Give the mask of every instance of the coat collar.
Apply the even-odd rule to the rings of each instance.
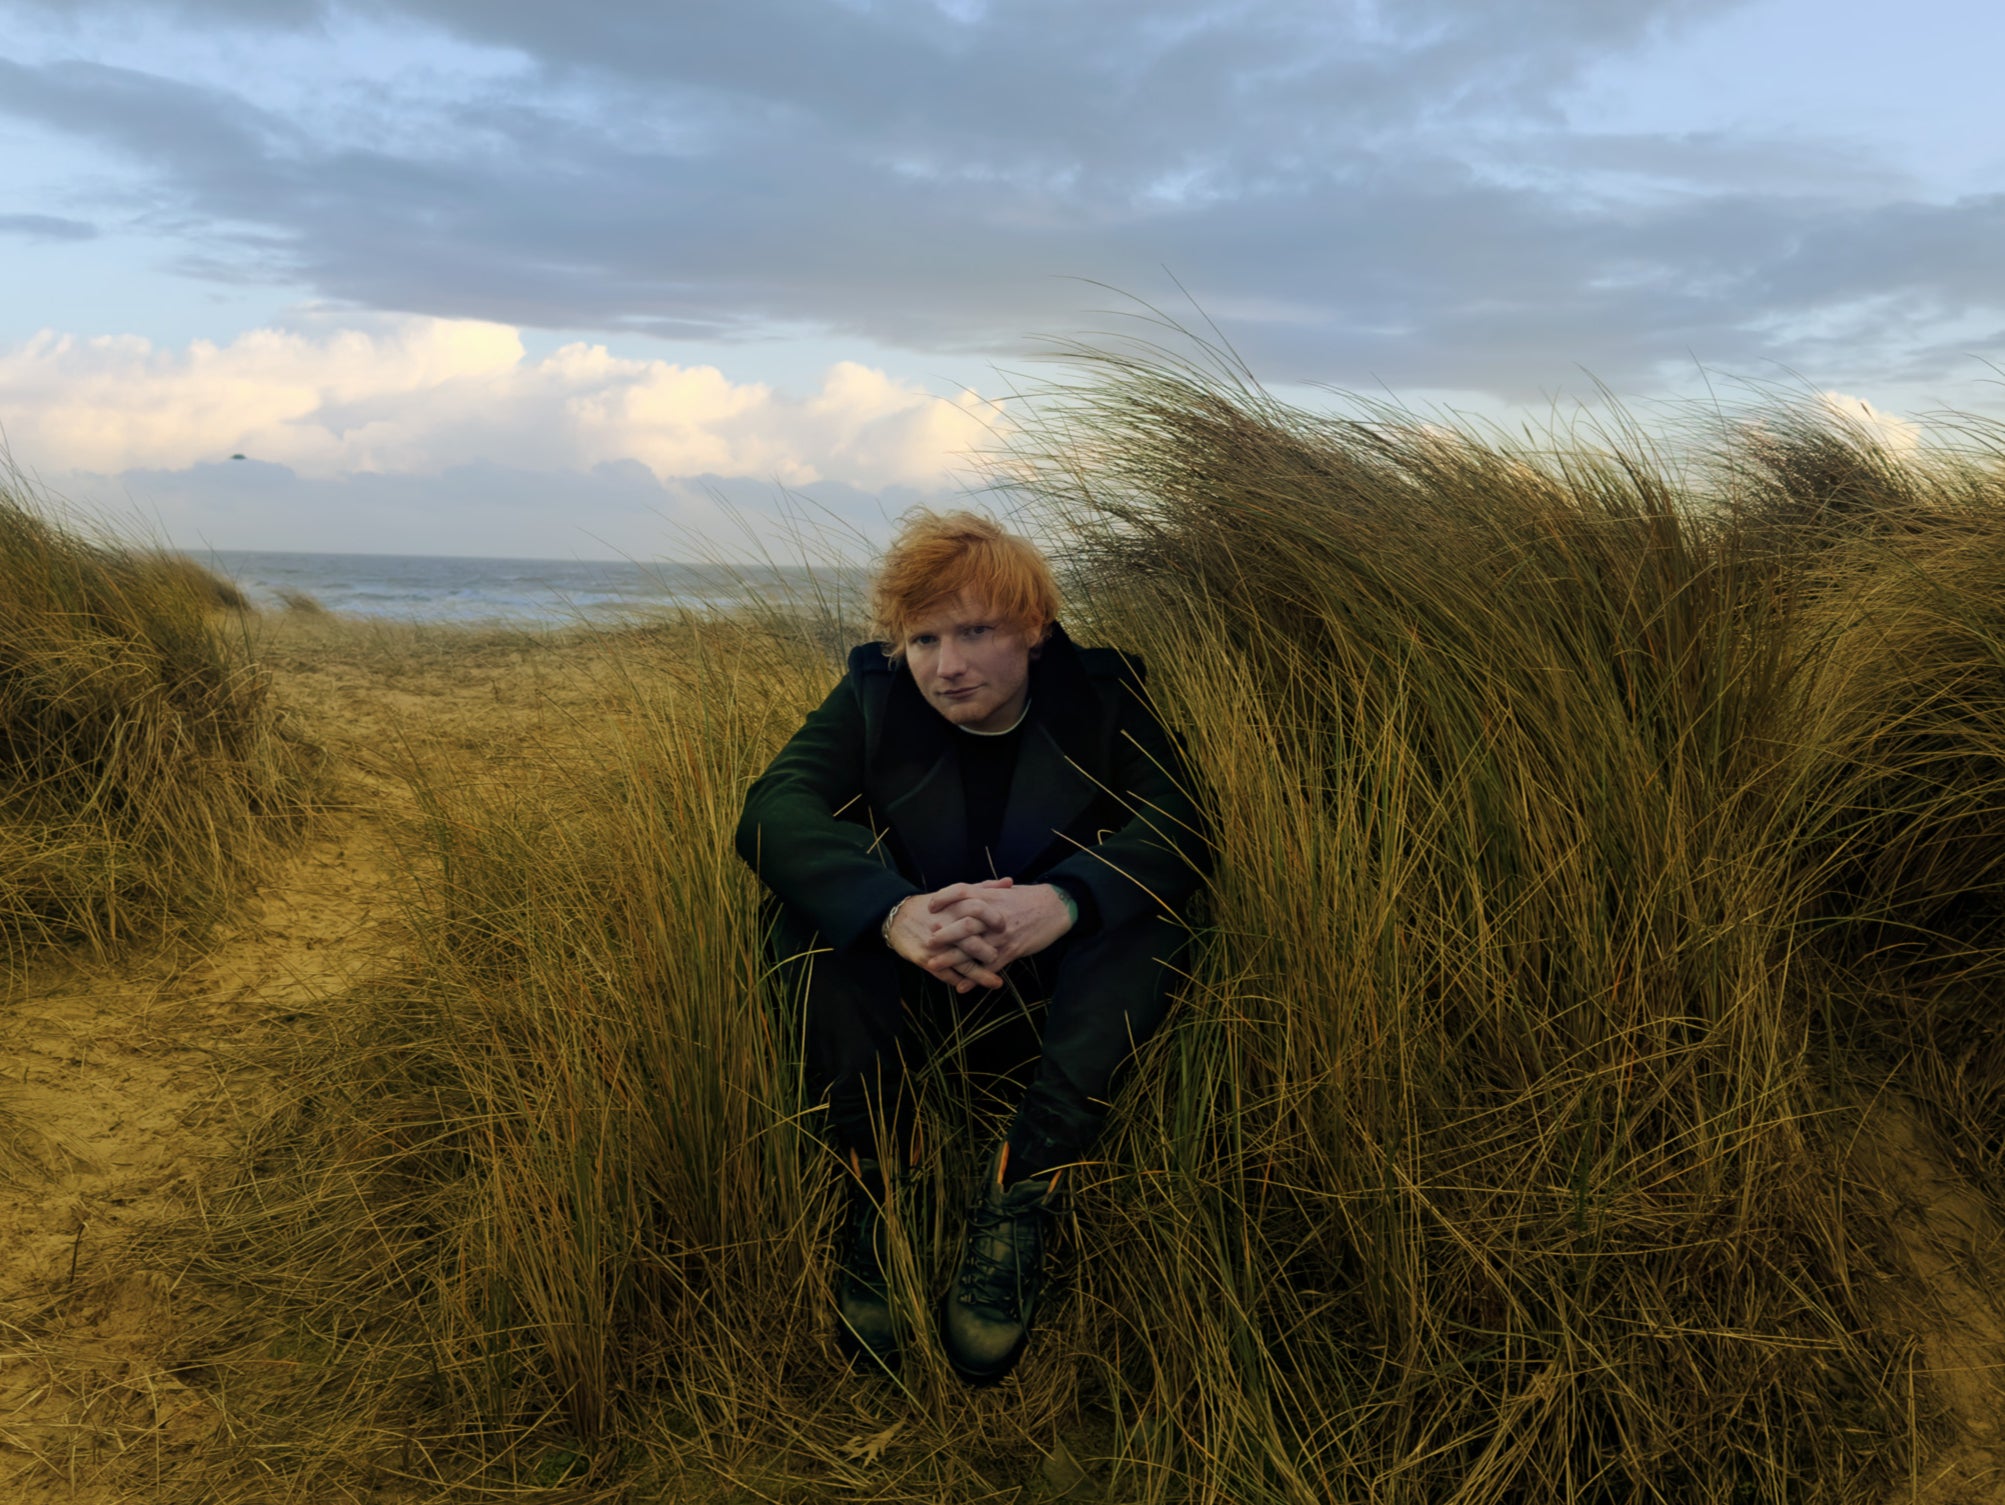
[[[1099,790],[1082,770],[1092,764],[1097,719],[1095,687],[1063,629],[1055,622],[1030,672],[1030,706],[994,857],[999,872],[1016,872],[1033,862],[1093,799]],[[936,884],[979,872],[978,855],[967,851],[964,795],[955,744],[956,729],[925,701],[907,667],[895,667],[876,759],[884,785],[892,789],[882,811],[921,870],[921,881]]]

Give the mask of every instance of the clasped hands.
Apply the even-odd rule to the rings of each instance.
[[[899,907],[885,936],[892,951],[964,994],[976,988],[1000,988],[1003,984],[1002,970],[1019,958],[1042,951],[1066,934],[1073,925],[1071,910],[1048,883],[1017,886],[1012,878],[1005,877],[969,884],[960,882],[931,893],[914,894]]]

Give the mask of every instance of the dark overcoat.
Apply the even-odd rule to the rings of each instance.
[[[893,663],[876,643],[851,650],[846,675],[750,788],[736,835],[737,849],[779,900],[805,917],[828,945],[845,949],[872,930],[899,899],[954,883],[1007,875],[1022,881],[1075,880],[1090,892],[1101,926],[1113,927],[1152,911],[1174,912],[1201,882],[1206,844],[1178,750],[1144,700],[1140,662],[1114,649],[1078,649],[1055,623],[1030,669],[1029,707],[991,870],[969,846],[954,726],[927,702],[904,663]]]

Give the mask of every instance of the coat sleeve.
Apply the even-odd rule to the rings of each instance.
[[[1209,866],[1209,840],[1180,750],[1149,707],[1137,684],[1125,678],[1118,691],[1122,698],[1114,749],[1112,793],[1126,812],[1124,821],[1095,844],[1056,863],[1042,878],[1080,883],[1091,892],[1101,925],[1109,928],[1149,913],[1176,912],[1201,884]]]
[[[829,945],[841,950],[869,937],[893,904],[919,890],[896,869],[868,826],[840,815],[862,801],[866,727],[854,681],[846,676],[793,736],[749,790],[736,834],[737,851],[781,902],[803,915]]]

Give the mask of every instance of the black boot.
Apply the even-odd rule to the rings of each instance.
[[[852,1362],[888,1369],[898,1360],[902,1336],[891,1306],[886,1269],[888,1246],[886,1181],[878,1160],[852,1157],[846,1179],[846,1206],[837,1250],[836,1293],[838,1344]]]
[[[1002,1379],[1014,1367],[1025,1345],[1043,1285],[1045,1246],[1049,1221],[1057,1211],[1057,1171],[1005,1184],[999,1175],[1006,1164],[1006,1146],[998,1150],[980,1194],[969,1211],[966,1240],[955,1279],[942,1311],[941,1336],[947,1359],[964,1380],[981,1385]]]

